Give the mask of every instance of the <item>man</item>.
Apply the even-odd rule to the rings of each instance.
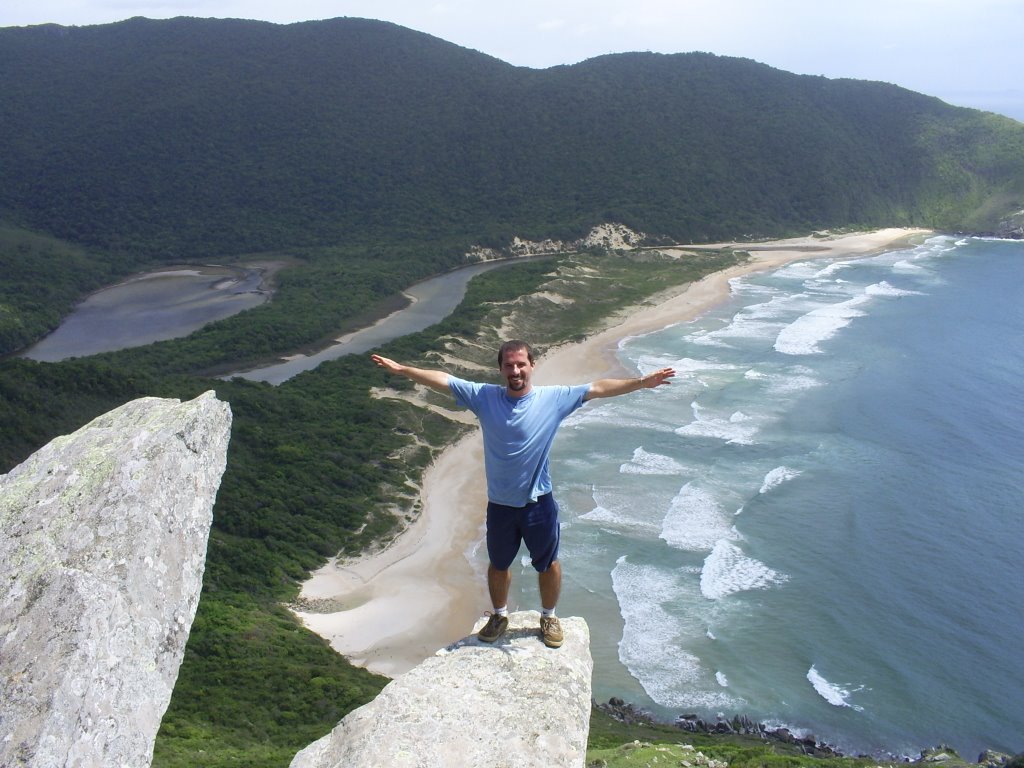
[[[541,606],[540,634],[546,646],[558,648],[564,639],[555,611],[561,588],[561,568],[558,560],[559,536],[558,508],[553,498],[548,456],[559,425],[567,416],[589,400],[616,396],[669,383],[675,372],[668,367],[638,378],[604,379],[577,386],[533,386],[534,356],[529,344],[520,340],[505,341],[498,352],[498,365],[505,384],[483,384],[466,381],[442,371],[413,368],[375,354],[370,358],[384,370],[448,394],[478,417],[483,433],[487,495],[486,537],[489,562],[487,580],[493,612],[478,636],[481,641],[494,642],[508,629],[507,601],[511,583],[511,566],[524,541],[538,575]]]

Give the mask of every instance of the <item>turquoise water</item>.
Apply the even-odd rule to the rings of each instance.
[[[559,613],[586,617],[593,635],[595,699],[621,696],[669,720],[681,714],[746,714],[769,724],[788,726],[850,752],[908,754],[944,741],[972,760],[983,749],[1024,750],[1024,427],[1024,243],[936,237],[915,248],[849,261],[809,261],[734,281],[731,300],[700,319],[624,342],[620,359],[643,372],[671,364],[680,372],[673,386],[588,405],[566,422],[556,444],[553,471],[563,516],[564,589]],[[524,567],[520,596],[524,607],[536,607],[536,585]]]

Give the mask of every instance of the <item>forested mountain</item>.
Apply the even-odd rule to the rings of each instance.
[[[461,236],[480,242],[516,235],[575,235],[602,221],[620,221],[638,230],[681,240],[776,234],[830,226],[915,225],[955,228],[986,226],[1024,196],[1024,126],[1007,118],[956,107],[892,85],[789,74],[748,60],[704,54],[620,54],[544,70],[519,68],[418,32],[375,20],[343,19],[280,26],[256,21],[141,18],[104,26],[5,28],[0,33],[0,212],[20,224],[83,244],[172,259],[381,238]]]

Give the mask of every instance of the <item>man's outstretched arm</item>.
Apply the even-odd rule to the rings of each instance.
[[[664,368],[640,377],[628,379],[601,379],[592,383],[589,391],[584,397],[585,401],[590,399],[613,397],[644,389],[649,389],[670,383],[670,379],[676,375],[673,368]]]
[[[401,375],[415,382],[445,393],[450,393],[449,384],[449,374],[441,371],[417,368],[400,364],[388,358],[374,354],[370,357],[379,367],[383,368],[389,373],[396,375]]]

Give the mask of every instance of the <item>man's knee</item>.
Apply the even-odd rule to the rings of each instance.
[[[552,575],[560,574],[560,565],[557,558],[550,561],[547,565],[547,568],[539,569],[535,563],[534,566],[537,571],[539,576]]]

